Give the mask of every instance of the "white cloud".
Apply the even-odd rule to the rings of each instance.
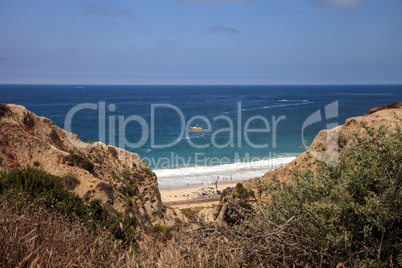
[[[310,0],[313,4],[322,6],[326,6],[339,9],[354,9],[362,7],[363,3],[367,0]]]
[[[215,25],[210,27],[207,29],[207,33],[237,33],[241,32],[237,29],[225,26],[226,25],[218,24],[220,25]]]

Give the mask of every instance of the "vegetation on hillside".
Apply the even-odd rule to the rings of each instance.
[[[110,240],[101,240],[104,234],[89,232],[91,235],[81,237],[73,236],[75,243],[67,243],[65,252],[56,249],[51,242],[52,233],[35,227],[38,221],[23,221],[27,232],[20,232],[18,225],[23,220],[14,218],[26,214],[24,219],[38,216],[45,220],[59,214],[76,215],[81,219],[90,218],[89,214],[103,215],[104,211],[98,202],[97,212],[74,195],[64,192],[62,181],[42,171],[32,168],[19,169],[0,173],[0,193],[4,196],[0,201],[0,218],[6,227],[0,230],[0,239],[7,242],[0,245],[1,259],[9,262],[0,265],[20,263],[28,264],[53,265],[51,261],[61,258],[69,258],[71,264],[88,266],[151,267],[249,267],[333,267],[337,265],[351,267],[402,267],[402,195],[401,191],[402,163],[402,142],[401,119],[396,119],[396,130],[391,133],[384,129],[377,130],[364,126],[361,132],[354,135],[339,156],[337,166],[316,160],[315,169],[293,172],[292,183],[271,182],[259,185],[270,197],[270,202],[253,207],[244,202],[255,194],[242,186],[235,191],[237,203],[230,198],[226,199],[224,218],[229,224],[208,224],[198,218],[199,229],[193,230],[184,224],[170,228],[155,225],[143,239],[137,239],[138,247],[123,248],[109,245]],[[50,212],[27,213],[33,202],[46,208]],[[78,245],[88,260],[72,254]],[[61,233],[55,238],[69,240],[71,234],[66,232],[64,238]],[[75,234],[74,219],[68,229]],[[19,200],[16,206],[10,206],[9,200]],[[43,252],[45,257],[41,257],[37,252]],[[96,222],[105,221],[101,216]],[[19,262],[10,262],[15,257]],[[41,239],[33,235],[36,231]],[[10,221],[17,226],[14,230]],[[80,245],[86,245],[87,251]],[[10,255],[12,250],[17,255]],[[50,257],[46,252],[53,252]]]
[[[257,209],[266,216],[266,229],[273,229],[279,225],[286,227],[282,237],[286,243],[292,245],[283,250],[285,255],[305,256],[303,262],[318,265],[330,266],[340,262],[353,267],[395,266],[402,265],[402,197],[400,180],[402,176],[402,133],[400,127],[400,122],[399,118],[396,132],[390,133],[383,128],[376,130],[363,126],[361,133],[357,133],[353,138],[354,145],[344,150],[340,155],[339,162],[336,166],[329,165],[323,162],[316,161],[318,171],[307,170],[295,172],[293,178],[293,183],[285,183],[273,182],[267,185],[266,190],[271,194],[272,202]]]
[[[110,229],[115,238],[126,240],[130,240],[133,235],[138,221],[134,217],[130,217],[117,212],[112,207],[102,206],[100,200],[95,199],[87,204],[77,195],[67,190],[72,187],[77,183],[76,178],[67,175],[62,178],[57,177],[39,169],[28,166],[24,168],[19,168],[8,171],[0,171],[0,194],[4,200],[11,202],[18,202],[19,206],[29,205],[34,203],[50,212],[59,213],[73,221],[80,221],[84,223],[91,222]]]
[[[371,114],[382,110],[389,109],[400,108],[402,107],[402,103],[395,102],[393,103],[388,104],[373,108],[369,110],[368,114]]]
[[[115,247],[115,243],[109,237],[111,236],[110,232],[89,224],[84,225],[79,221],[72,221],[64,215],[54,211],[50,212],[35,202],[22,204],[20,201],[8,200],[4,197],[0,197],[0,267],[109,267],[113,264],[118,264],[121,255],[118,248]]]

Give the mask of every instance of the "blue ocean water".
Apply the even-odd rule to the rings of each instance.
[[[71,120],[71,131],[79,135],[82,141],[102,141],[136,153],[148,163],[158,176],[161,186],[165,187],[211,181],[218,176],[236,179],[245,179],[261,175],[289,161],[305,150],[303,140],[311,141],[319,131],[335,124],[342,124],[348,117],[364,115],[370,108],[394,102],[402,101],[402,85],[284,86],[160,86],[64,85],[0,85],[0,103],[12,103],[24,106],[38,115],[50,118],[57,125],[64,129]],[[315,111],[320,111],[321,119],[303,128],[303,124]],[[330,104],[337,105],[336,115],[326,116],[324,108]],[[188,129],[197,125],[201,127],[201,132]]]

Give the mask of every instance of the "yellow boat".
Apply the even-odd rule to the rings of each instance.
[[[191,130],[202,130],[202,128],[198,126],[193,126],[195,127],[190,127]]]

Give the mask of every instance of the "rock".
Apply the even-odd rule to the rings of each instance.
[[[369,115],[382,110],[387,109],[393,109],[400,108],[402,107],[402,103],[400,102],[398,103],[393,103],[386,105],[381,106],[379,107],[371,108],[368,113]]]
[[[250,179],[242,183],[242,187],[255,192],[255,200],[241,200],[252,204],[259,203],[265,203],[269,201],[269,197],[263,190],[263,184],[274,180],[283,182],[291,180],[292,174],[290,170],[303,170],[308,168],[314,171],[316,167],[312,164],[318,157],[335,156],[344,147],[351,142],[348,137],[362,129],[359,123],[364,122],[367,126],[377,128],[384,127],[391,132],[395,130],[395,115],[402,119],[402,106],[397,106],[401,108],[380,109],[377,111],[367,115],[347,119],[344,124],[329,130],[321,130],[314,139],[310,146],[309,151],[313,157],[308,157],[307,151],[303,153],[295,159],[283,167],[269,171],[262,176],[258,182],[256,179]],[[220,209],[219,215],[217,215],[217,221],[222,223],[222,219],[226,204],[221,201],[219,205]],[[231,199],[233,195],[237,190],[239,186],[238,185],[234,188],[225,190],[226,192],[225,198]]]
[[[136,216],[142,227],[149,227],[155,224],[162,224],[165,210],[162,204],[156,176],[145,162],[136,154],[100,142],[88,143],[82,142],[77,135],[68,132],[54,125],[50,119],[40,117],[29,111],[25,107],[11,104],[0,104],[0,167],[6,169],[21,167],[28,165],[37,167],[57,176],[75,178],[77,182],[75,186],[70,184],[72,191],[88,202],[93,199],[100,199],[103,204],[109,204],[117,211]]]

